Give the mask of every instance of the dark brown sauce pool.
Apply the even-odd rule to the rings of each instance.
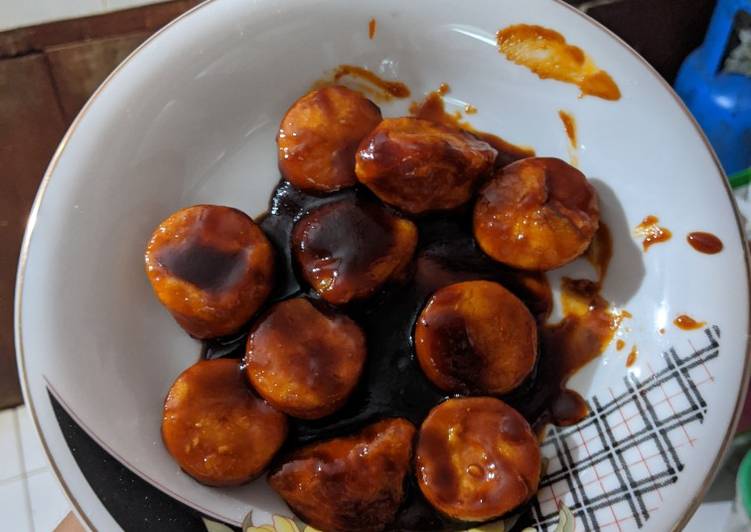
[[[403,416],[419,427],[429,410],[447,397],[425,378],[414,356],[412,341],[413,327],[418,314],[429,297],[438,288],[460,281],[478,279],[495,280],[511,290],[529,307],[539,324],[543,324],[551,311],[552,295],[545,274],[521,272],[501,266],[484,255],[475,244],[471,230],[471,211],[418,218],[419,242],[409,279],[399,285],[390,287],[363,303],[347,305],[342,310],[363,327],[368,343],[368,357],[361,381],[345,407],[327,418],[311,421],[290,418],[290,435],[287,442],[288,448],[295,448],[313,441],[349,434],[378,419]],[[598,283],[573,287],[594,311],[567,317],[559,324],[543,326],[540,358],[531,378],[518,389],[503,399],[517,409],[531,423],[538,426],[552,419],[564,424],[576,422],[588,413],[579,395],[564,389],[565,380],[581,365],[600,353],[604,343],[613,337],[613,320],[604,308],[608,305],[598,296]],[[293,225],[304,213],[320,205],[352,196],[370,198],[367,190],[350,190],[322,197],[308,196],[282,180],[273,193],[269,212],[257,221],[278,251],[276,288],[268,304],[297,295],[318,296],[308,287],[300,284],[290,256],[289,238]],[[400,530],[455,530],[468,528],[466,523],[454,523],[441,516],[425,503],[412,474],[408,481],[407,499],[393,527]],[[243,357],[247,332],[234,337],[206,342],[203,357]]]
[[[599,294],[612,251],[612,240],[607,227],[603,224],[586,256],[598,273],[598,281],[565,280],[563,290],[564,318],[558,324],[544,325],[552,309],[552,293],[545,274],[518,271],[503,266],[488,258],[477,246],[472,235],[471,209],[416,218],[420,238],[409,275],[401,284],[389,286],[367,301],[340,308],[363,328],[367,339],[368,357],[359,385],[343,408],[327,418],[310,421],[290,418],[290,433],[286,445],[288,450],[319,440],[350,434],[371,423],[384,418],[403,417],[419,427],[429,411],[447,396],[431,384],[423,374],[414,355],[412,340],[415,321],[424,304],[437,289],[461,281],[484,279],[498,282],[517,295],[530,309],[540,328],[540,355],[530,378],[517,389],[502,399],[518,410],[542,435],[545,423],[572,424],[587,416],[587,405],[577,393],[564,387],[568,378],[582,366],[600,354],[612,339],[621,319]],[[256,220],[277,250],[277,276],[275,290],[266,306],[283,299],[300,295],[318,299],[314,291],[300,282],[290,254],[290,236],[294,223],[310,210],[321,205],[346,198],[375,200],[367,189],[357,188],[321,197],[306,194],[282,180],[273,192],[268,213]],[[413,475],[408,475],[405,501],[395,521],[388,529],[423,531],[464,530],[471,524],[452,521],[440,515],[424,499]],[[496,136],[475,130],[458,116],[445,113],[442,96],[449,88],[443,86],[420,102],[414,102],[410,111],[416,116],[463,127],[499,150],[498,167],[535,154],[532,150],[511,144]],[[205,342],[203,353],[204,358],[230,357],[240,358],[244,355],[247,331],[233,337]],[[522,528],[528,522],[523,517],[516,528]]]

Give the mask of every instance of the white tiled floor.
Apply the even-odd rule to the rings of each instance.
[[[2,529],[17,532],[51,532],[70,510],[70,506],[50,469],[25,407],[21,406],[15,409],[0,411],[0,501],[0,513],[3,517]]]

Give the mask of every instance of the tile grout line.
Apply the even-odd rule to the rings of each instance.
[[[16,433],[16,440],[17,450],[22,468],[22,480],[27,518],[29,525],[29,530],[35,530],[31,506],[31,498],[27,475],[25,459],[21,437],[21,430],[18,411],[20,407],[13,408],[13,416]]]
[[[0,480],[0,486],[9,484],[29,478],[48,471],[48,467],[44,466],[42,467],[38,467],[28,471],[6,478]]]

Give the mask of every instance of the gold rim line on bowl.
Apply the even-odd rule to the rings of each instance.
[[[24,360],[22,329],[22,295],[29,250],[39,210],[51,177],[69,140],[97,97],[133,57],[163,32],[185,18],[196,13],[217,0],[205,0],[177,17],[155,32],[135,49],[117,66],[94,92],[72,123],[57,148],[46,170],[31,208],[20,251],[15,290],[14,313],[14,326],[16,357],[25,405],[29,406],[29,412],[47,458],[57,479],[79,518],[92,530],[97,530],[82,509],[56,464],[42,431],[30,393]],[[751,260],[742,221],[731,189],[716,153],[696,120],[668,82],[640,55],[615,33],[583,12],[561,0],[550,0],[570,10],[607,34],[636,58],[669,93],[692,124],[712,157],[732,206],[744,255],[748,287],[749,319],[747,326],[746,348],[742,381],[736,399],[731,422],[723,438],[719,451],[701,485],[691,500],[685,514],[671,527],[672,532],[682,530],[700,505],[704,495],[717,474],[723,457],[731,442],[739,421],[751,374]]]

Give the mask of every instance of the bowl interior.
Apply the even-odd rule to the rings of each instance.
[[[345,0],[296,0],[272,1],[215,0],[171,26],[137,52],[103,87],[83,113],[50,169],[49,183],[34,218],[19,299],[19,335],[28,393],[39,418],[43,435],[56,433],[45,394],[49,388],[105,448],[153,484],[211,516],[238,524],[248,511],[287,513],[287,509],[261,479],[240,489],[205,488],[181,473],[160,444],[161,401],[174,378],[197,359],[200,345],[184,334],[153,296],[143,270],[143,248],[153,228],[172,211],[200,202],[230,205],[255,216],[266,211],[270,192],[279,179],[274,140],[277,124],[288,106],[329,70],[341,64],[363,65],[384,77],[406,82],[416,100],[446,81],[452,89],[446,98],[448,110],[462,110],[467,102],[478,108],[470,123],[542,154],[569,159],[568,141],[557,111],[570,111],[578,123],[580,168],[592,179],[600,193],[603,215],[613,234],[615,251],[603,293],[607,299],[635,316],[619,332],[642,353],[627,371],[624,353],[612,348],[575,377],[574,385],[585,397],[621,383],[626,373],[645,374],[667,348],[690,337],[669,324],[678,313],[687,313],[721,329],[723,367],[716,368],[717,384],[705,394],[711,408],[693,450],[692,475],[681,488],[691,495],[702,484],[730,422],[743,371],[748,319],[746,269],[735,213],[712,155],[675,97],[631,50],[567,6],[546,0],[475,2],[448,0],[349,2]],[[552,27],[589,53],[617,82],[624,97],[615,103],[592,97],[580,98],[576,86],[541,79],[498,54],[494,32],[519,21]],[[644,252],[632,229],[647,215],[656,215],[674,234],[673,240]],[[699,255],[685,243],[686,232],[708,230],[723,239],[726,248],[720,256]],[[661,511],[670,524],[685,507],[687,498],[674,490],[664,496],[675,503]],[[555,288],[561,275],[593,275],[587,263],[581,261],[550,275]],[[405,113],[409,99],[381,105],[387,117]],[[368,20],[377,19],[377,36],[368,38]],[[51,445],[52,459],[64,460],[66,451]]]

